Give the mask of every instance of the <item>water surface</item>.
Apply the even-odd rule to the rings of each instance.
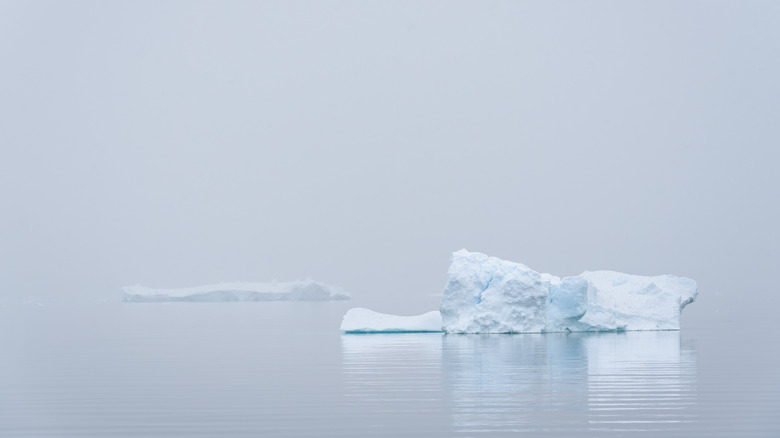
[[[0,437],[106,436],[141,437],[227,436],[439,436],[443,437],[518,436],[777,436],[780,429],[780,362],[772,335],[704,326],[669,332],[636,332],[593,334],[462,335],[422,334],[340,334],[337,324],[350,303],[294,302],[286,303],[64,304],[0,306]]]

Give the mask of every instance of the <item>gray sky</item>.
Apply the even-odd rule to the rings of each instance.
[[[351,290],[356,303],[391,312],[418,313],[435,307],[445,283],[450,252],[463,247],[519,262],[558,275],[575,275],[586,269],[609,269],[641,274],[674,273],[698,280],[701,300],[685,310],[689,318],[754,316],[780,302],[772,278],[778,266],[780,89],[780,3],[747,1],[455,2],[448,1],[202,2],[0,1],[0,292],[4,301],[39,296],[61,299],[118,299],[118,287],[129,284],[174,287],[233,280],[262,281],[310,277]]]

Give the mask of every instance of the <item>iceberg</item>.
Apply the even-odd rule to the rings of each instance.
[[[364,308],[353,308],[347,311],[343,318],[340,329],[347,333],[389,333],[412,332],[442,332],[442,319],[439,311],[431,311],[421,315],[409,316],[400,316],[380,313]]]
[[[344,300],[350,299],[350,295],[338,287],[310,280],[298,280],[289,282],[258,283],[254,282],[236,282],[177,289],[154,289],[138,285],[121,288],[121,295],[122,301],[129,302],[209,302],[262,301],[311,301]]]
[[[609,271],[586,272],[577,276],[561,278],[548,274],[537,272],[522,264],[463,250],[453,253],[448,273],[448,282],[443,293],[440,308],[443,330],[448,333],[525,333],[582,331],[679,330],[680,311],[698,297],[696,281],[688,278],[666,275],[648,277]]]

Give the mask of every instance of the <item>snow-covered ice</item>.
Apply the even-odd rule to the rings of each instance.
[[[503,260],[483,254],[461,250],[453,253],[448,273],[448,281],[441,299],[440,310],[416,316],[400,316],[384,314],[361,308],[350,309],[343,318],[341,330],[347,332],[399,332],[444,331],[448,333],[526,333],[580,331],[674,330],[680,329],[680,314],[683,308],[697,298],[696,282],[688,278],[666,275],[648,277],[609,271],[592,271],[576,276],[561,278],[549,274],[537,272],[522,264]]]
[[[350,299],[350,295],[338,287],[310,280],[298,280],[289,282],[258,283],[254,282],[236,282],[177,289],[156,289],[139,286],[124,287],[121,291],[122,301],[131,302],[211,302],[234,301],[306,301],[345,300]]]
[[[655,330],[679,330],[680,311],[697,298],[696,282],[687,278],[668,275],[648,277],[605,271],[586,272],[577,276],[561,278],[549,274],[539,273],[522,264],[507,261],[463,249],[453,253],[448,273],[448,282],[443,293],[440,308],[443,330],[449,333],[509,333],[575,331]]]
[[[352,333],[411,332],[442,332],[442,321],[440,313],[437,311],[428,312],[421,315],[409,316],[400,316],[380,313],[364,308],[352,308],[347,312],[343,318],[340,329],[345,332]]]

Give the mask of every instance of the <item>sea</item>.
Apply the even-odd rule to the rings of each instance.
[[[102,301],[91,303],[17,303],[0,305],[0,437],[479,437],[514,436],[595,437],[641,436],[652,437],[780,437],[780,354],[774,331],[751,329],[748,323],[720,321],[683,326],[681,331],[497,335],[446,335],[439,333],[380,334],[342,334],[338,324],[351,302],[173,303],[128,303]]]

